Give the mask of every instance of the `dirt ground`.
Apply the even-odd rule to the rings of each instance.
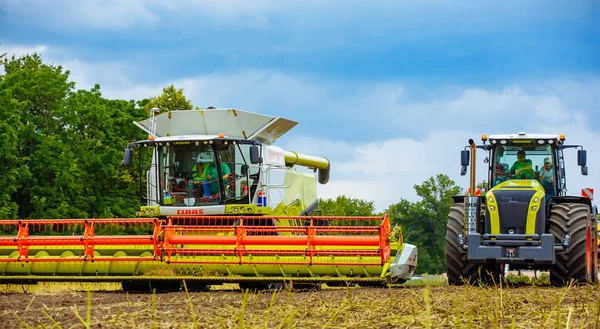
[[[189,300],[185,292],[157,294],[133,294],[121,292],[115,284],[107,284],[90,287],[79,284],[60,284],[56,283],[32,287],[25,293],[20,286],[0,286],[0,327],[5,328],[235,328],[513,328],[599,328],[600,286],[590,286],[559,288],[531,286],[513,288],[499,287],[451,287],[447,286],[382,288],[325,288],[319,291],[272,291],[244,294],[234,285],[217,290],[190,293]]]

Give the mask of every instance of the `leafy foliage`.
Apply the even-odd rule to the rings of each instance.
[[[414,185],[416,193],[422,199],[414,203],[404,199],[388,208],[387,212],[393,224],[399,224],[403,230],[404,240],[409,243],[417,245],[419,249],[419,261],[417,271],[421,273],[442,273],[445,268],[445,241],[447,217],[453,201],[452,196],[461,194],[461,189],[448,176],[441,174],[431,177],[420,185]]]
[[[370,216],[374,215],[374,203],[360,199],[346,197],[344,194],[335,199],[319,199],[319,207],[315,215],[332,216]]]
[[[191,110],[193,107],[191,101],[186,98],[183,93],[183,89],[176,89],[173,84],[168,87],[163,88],[163,92],[161,95],[151,98],[144,106],[148,114],[152,108],[157,108],[165,112],[179,110]]]
[[[0,147],[0,158],[3,164],[0,168],[0,175],[4,180],[0,188],[0,218],[64,218],[131,217],[139,207],[136,186],[132,186],[129,174],[119,170],[122,153],[128,141],[143,139],[142,132],[130,123],[135,120],[143,119],[146,115],[144,108],[134,101],[110,100],[103,98],[98,85],[90,90],[75,90],[75,84],[69,80],[69,73],[60,66],[44,63],[38,54],[19,57],[3,57],[0,61],[5,73],[0,79],[0,137],[4,141]]]

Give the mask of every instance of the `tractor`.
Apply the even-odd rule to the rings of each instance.
[[[564,150],[577,149],[577,161],[583,175],[587,175],[587,154],[581,145],[565,145],[565,135],[532,134],[520,133],[500,135],[482,136],[482,144],[478,145],[471,139],[468,146],[461,152],[461,175],[465,175],[470,164],[470,188],[467,196],[455,196],[448,217],[446,240],[447,273],[449,285],[501,283],[507,270],[538,270],[549,271],[550,281],[553,286],[564,286],[573,283],[597,283],[597,261],[598,257],[596,221],[593,217],[591,200],[580,196],[567,196]],[[483,162],[487,165],[487,185],[484,193],[476,194],[476,152],[478,148],[488,153]]]

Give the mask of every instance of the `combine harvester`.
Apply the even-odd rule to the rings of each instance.
[[[310,216],[318,206],[316,183],[327,184],[331,165],[327,159],[283,150],[271,144],[298,123],[289,120],[232,109],[215,109],[167,112],[159,115],[154,108],[150,118],[134,124],[148,133],[148,139],[128,144],[123,161],[124,166],[136,165],[141,174],[140,183],[146,185],[146,205],[141,207],[136,219],[0,220],[0,254],[0,283],[35,283],[41,281],[98,281],[121,282],[124,290],[132,291],[154,289],[165,291],[177,291],[184,279],[189,290],[203,290],[210,284],[237,283],[243,288],[266,289],[284,284],[303,285],[340,284],[379,285],[403,282],[410,279],[417,265],[417,250],[415,246],[403,243],[400,229],[391,229],[389,217],[334,217]],[[313,170],[299,171],[295,166],[302,166]]]

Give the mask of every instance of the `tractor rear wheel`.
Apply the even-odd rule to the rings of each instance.
[[[555,239],[555,243],[561,243],[568,233],[570,242],[566,250],[557,252],[555,264],[550,269],[550,281],[553,286],[563,286],[568,285],[571,280],[580,283],[597,282],[597,274],[594,278],[595,269],[593,268],[596,263],[596,251],[595,253],[597,235],[596,237],[592,226],[596,224],[592,222],[589,208],[586,204],[573,203],[555,204],[552,208],[549,229],[550,233],[554,235]]]
[[[465,212],[463,203],[455,203],[450,209],[447,226],[446,245],[447,274],[449,285],[478,284],[500,284],[502,281],[503,273],[501,264],[488,264],[480,265],[473,263],[469,263],[467,256],[467,252],[461,248],[458,243],[458,234],[464,233],[464,218]]]

